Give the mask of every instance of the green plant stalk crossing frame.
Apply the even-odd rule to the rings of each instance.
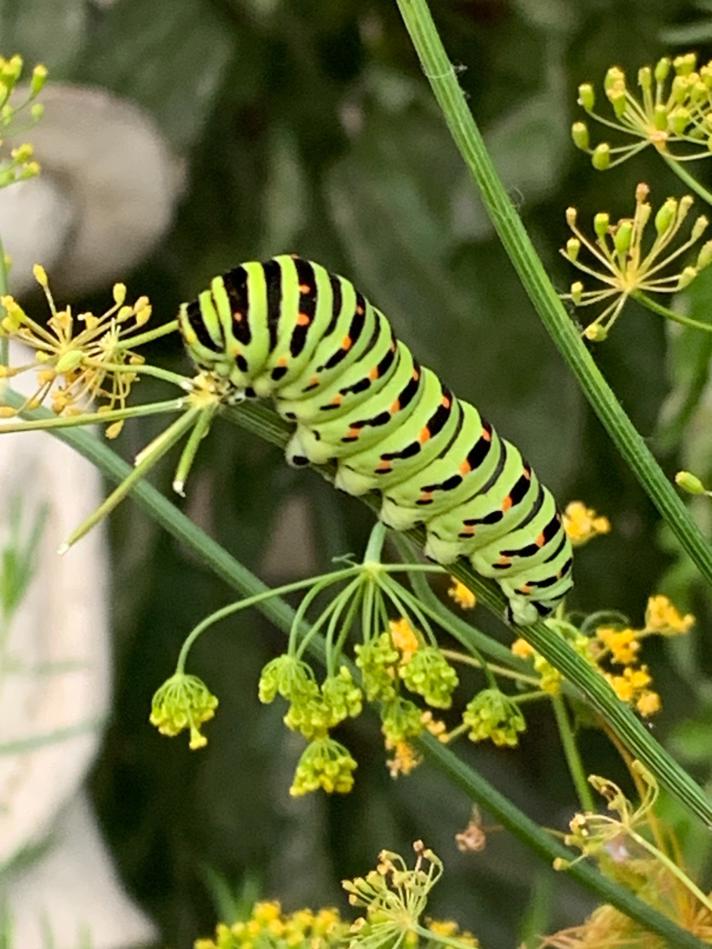
[[[576,859],[574,855],[542,829],[451,751],[427,735],[419,743],[425,755],[465,792],[470,799],[485,809],[525,845],[550,864],[557,858]],[[182,513],[158,491],[144,480],[134,486],[131,493],[138,505],[174,538],[184,544],[231,587],[244,596],[252,596],[267,591],[268,587]],[[604,876],[588,863],[578,862],[565,871],[565,875],[673,945],[682,949],[702,949],[704,944],[678,926],[671,920]],[[119,482],[134,470],[91,432],[69,428],[51,432],[96,466],[110,480]],[[243,407],[244,427],[277,444],[285,444],[285,425],[263,405]],[[261,602],[256,608],[288,636],[295,613],[286,602],[276,597]],[[320,663],[325,663],[324,641],[315,637],[309,644],[309,650]],[[22,405],[22,398],[12,393],[4,393],[7,404]],[[32,418],[53,417],[48,411],[40,409],[27,415]]]
[[[561,302],[495,169],[432,19],[426,0],[396,0],[423,69],[461,156],[475,180],[498,235],[527,293],[546,328],[617,448],[681,544],[708,582],[712,583],[712,547],[689,517],[687,510],[613,393],[584,344]]]

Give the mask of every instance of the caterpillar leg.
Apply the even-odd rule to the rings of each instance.
[[[285,456],[288,464],[293,467],[303,467],[309,464],[324,464],[332,459],[333,453],[329,446],[321,443],[313,431],[303,426],[297,426],[285,448]]]
[[[507,606],[505,610],[505,617],[508,622],[515,625],[529,625],[534,623],[542,616],[534,603],[523,596],[514,595],[509,598]]]

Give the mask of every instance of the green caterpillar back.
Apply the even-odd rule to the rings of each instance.
[[[337,463],[336,486],[354,496],[376,489],[382,494],[381,520],[399,531],[423,522],[427,531],[426,555],[444,565],[464,555],[480,575],[495,578],[508,598],[510,618],[521,625],[550,614],[572,585],[572,551],[553,498],[514,445],[501,438],[472,405],[454,396],[430,368],[421,367],[405,344],[396,339],[387,318],[345,279],[308,260],[284,255],[262,262],[246,262],[213,282],[195,301],[181,306],[178,323],[192,361],[226,380],[247,398],[272,398],[278,412],[296,426],[285,452],[290,465]]]

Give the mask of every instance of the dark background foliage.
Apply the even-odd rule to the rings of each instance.
[[[418,353],[525,451],[562,501],[579,496],[610,516],[616,531],[579,555],[573,608],[618,608],[640,623],[646,596],[664,587],[709,620],[691,571],[677,557],[653,510],[583,401],[518,284],[429,96],[396,10],[384,0],[120,0],[104,10],[76,0],[4,0],[0,12],[4,48],[47,63],[53,77],[103,85],[146,106],[187,166],[188,185],[171,232],[155,254],[126,279],[167,319],[214,275],[241,260],[296,250],[352,277],[386,312]],[[443,857],[448,871],[431,908],[474,930],[488,947],[511,947],[530,929],[551,929],[581,919],[591,905],[580,891],[542,865],[504,833],[493,831],[484,854],[460,855],[452,838],[469,817],[469,803],[426,766],[398,783],[388,778],[376,719],[367,715],[345,732],[360,764],[356,789],[347,799],[289,799],[287,790],[302,743],[282,727],[280,709],[260,707],[255,688],[260,666],[283,648],[283,638],[255,613],[225,624],[206,636],[194,653],[194,666],[222,701],[207,750],[190,755],[183,741],[165,741],[146,723],[151,694],[168,673],[189,626],[231,597],[229,591],[128,504],[112,521],[116,709],[92,778],[94,799],[126,884],[161,926],[164,944],[183,948],[214,924],[216,879],[224,898],[248,890],[281,898],[288,908],[341,901],[338,880],[369,868],[381,846],[405,850],[420,836]],[[598,175],[568,141],[578,82],[599,79],[612,62],[629,68],[710,40],[709,4],[659,0],[433,0],[433,11],[497,164],[558,287],[572,279],[556,250],[565,241],[564,207],[628,213],[636,181],[648,180],[657,198],[681,191],[676,179],[648,153],[614,172]],[[327,568],[332,555],[360,549],[373,518],[357,501],[333,493],[318,477],[288,470],[275,450],[219,423],[201,453],[186,509],[234,554],[271,583]],[[597,354],[623,404],[672,472],[685,451],[679,426],[661,433],[658,422],[664,400],[686,385],[698,342],[683,338],[672,357],[663,322],[632,308]],[[463,747],[467,759],[541,823],[562,828],[575,806],[550,711],[531,709],[530,729],[517,752]],[[692,642],[648,651],[666,706],[654,730],[706,776],[711,664],[701,628]],[[619,766],[601,734],[588,730],[584,744],[589,770],[619,776]],[[126,455],[145,441],[152,423],[130,426],[117,445]],[[690,299],[704,313],[705,285]],[[178,348],[161,353],[185,368]],[[144,381],[142,399],[154,394]]]

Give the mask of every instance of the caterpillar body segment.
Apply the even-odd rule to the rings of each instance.
[[[193,302],[180,306],[179,325],[190,357],[199,366],[227,380],[238,396],[272,398],[278,413],[296,425],[285,452],[292,465],[337,463],[336,486],[354,496],[375,489],[382,494],[381,520],[399,531],[423,523],[427,534],[425,554],[443,565],[465,556],[479,574],[496,579],[508,599],[509,617],[521,625],[550,614],[572,585],[572,552],[553,498],[514,446],[500,436],[472,405],[454,396],[431,369],[419,365],[406,345],[395,338],[387,318],[347,280],[306,259],[284,255],[262,262],[247,262],[213,281]]]

